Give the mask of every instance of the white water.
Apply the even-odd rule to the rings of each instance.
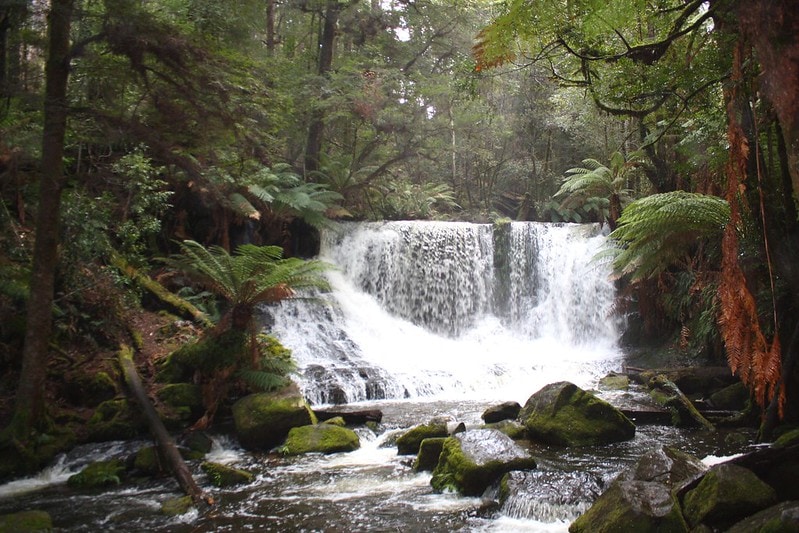
[[[301,369],[300,384],[313,404],[342,403],[381,399],[524,401],[539,388],[554,381],[569,380],[583,387],[592,387],[597,376],[619,366],[618,321],[612,314],[614,293],[608,266],[592,260],[606,239],[592,226],[512,223],[505,241],[506,254],[497,251],[491,225],[427,222],[350,223],[324,235],[320,258],[338,267],[328,275],[334,290],[319,302],[289,302],[275,313],[273,331],[292,351]]]

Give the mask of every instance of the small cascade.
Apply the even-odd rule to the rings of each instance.
[[[608,266],[592,261],[605,239],[597,226],[530,223],[473,224],[414,221],[410,222],[346,223],[323,234],[320,258],[336,266],[328,276],[334,291],[309,300],[289,301],[270,312],[273,332],[292,350],[301,370],[300,385],[313,404],[346,403],[370,400],[412,398],[416,399],[525,400],[533,392],[550,381],[566,379],[585,386],[596,374],[614,366],[618,358],[616,346],[618,323],[612,315],[614,290]]]

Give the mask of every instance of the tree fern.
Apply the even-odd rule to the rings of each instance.
[[[618,273],[630,276],[633,281],[653,276],[675,264],[687,264],[692,253],[700,242],[712,242],[718,247],[723,231],[729,220],[730,212],[728,203],[722,198],[680,191],[652,195],[636,201],[627,206],[618,222],[618,227],[609,235],[616,245],[614,267]]]

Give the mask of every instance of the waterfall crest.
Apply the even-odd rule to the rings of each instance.
[[[534,223],[479,224],[412,221],[408,222],[346,223],[323,234],[320,258],[337,266],[328,276],[334,291],[314,301],[288,301],[273,310],[273,332],[292,350],[300,368],[300,386],[313,404],[404,398],[507,400],[523,401],[546,383],[566,379],[582,385],[618,363],[618,320],[612,316],[614,290],[608,266],[591,260],[606,239],[596,226]]]

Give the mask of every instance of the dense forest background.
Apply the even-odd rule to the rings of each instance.
[[[102,354],[128,333],[126,311],[141,304],[143,294],[119,265],[150,274],[178,290],[179,280],[154,259],[176,251],[186,238],[232,252],[243,243],[279,245],[287,256],[309,257],[315,252],[313,233],[330,219],[445,219],[490,222],[502,219],[604,223],[613,231],[623,310],[633,317],[629,341],[665,344],[708,361],[726,361],[748,386],[769,423],[797,417],[795,360],[799,338],[796,193],[799,182],[799,24],[791,2],[679,1],[463,1],[246,0],[3,0],[0,4],[0,381],[3,421],[14,420],[6,432],[24,441],[48,410],[42,391],[54,364],[75,364],[73,349]],[[181,295],[201,306],[213,307],[207,292],[186,284]]]

